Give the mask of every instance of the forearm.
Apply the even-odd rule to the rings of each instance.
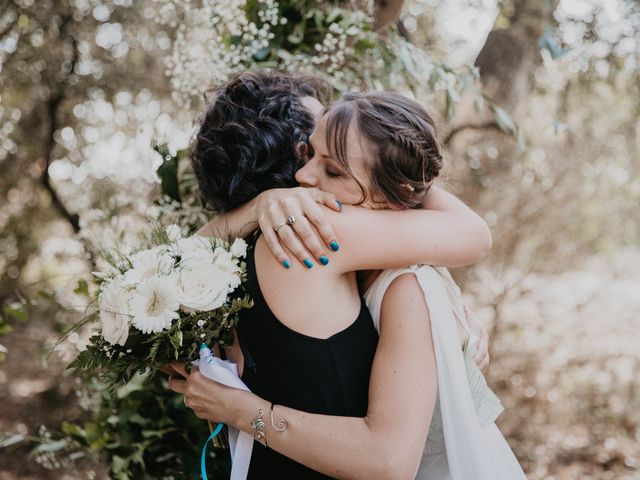
[[[256,210],[257,200],[257,196],[256,198],[242,206],[232,211],[218,215],[198,230],[196,233],[202,236],[213,236],[222,238],[233,237],[246,237],[258,228],[257,214]]]
[[[423,208],[426,210],[441,212],[451,215],[451,217],[462,230],[459,234],[464,234],[466,229],[468,235],[471,235],[474,240],[471,250],[478,253],[481,256],[492,248],[492,238],[490,230],[482,217],[454,195],[435,185],[433,185],[427,194],[423,203]],[[445,231],[442,239],[455,241],[452,235]],[[454,266],[443,263],[440,264],[444,266]],[[457,229],[456,224],[452,228]]]
[[[249,427],[250,420],[256,417],[259,409],[264,409],[265,430],[268,447],[286,456],[315,470],[335,478],[348,479],[397,479],[405,477],[402,472],[403,459],[396,460],[392,458],[394,450],[391,445],[402,440],[394,438],[395,431],[385,431],[383,426],[375,424],[375,420],[353,417],[346,417],[312,414],[278,405],[274,408],[274,420],[276,424],[281,419],[286,419],[289,427],[282,433],[273,428],[269,417],[270,403],[252,394],[245,394],[241,400],[234,402],[232,424],[247,433],[254,434]]]

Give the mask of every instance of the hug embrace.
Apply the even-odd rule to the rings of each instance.
[[[254,302],[253,308],[241,311],[233,346],[218,353],[235,364],[249,392],[210,381],[195,368],[188,374],[183,363],[173,362],[169,385],[199,417],[229,425],[255,437],[247,479],[347,479],[516,480],[526,477],[495,422],[503,407],[485,382],[481,369],[488,367],[487,336],[473,313],[464,307],[460,291],[446,269],[476,262],[491,248],[491,236],[483,220],[455,197],[433,184],[444,166],[435,123],[422,106],[405,96],[391,92],[351,93],[330,104],[327,86],[318,78],[262,73],[244,73],[217,90],[192,145],[192,162],[204,204],[220,213],[197,233],[204,236],[242,236],[248,240],[246,290]]]

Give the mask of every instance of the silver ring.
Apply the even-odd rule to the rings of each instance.
[[[281,224],[274,228],[276,234],[279,230],[281,228],[288,225],[291,226],[295,223],[298,218],[302,218],[306,215],[299,215],[295,216],[289,215],[291,216],[288,216],[285,222]]]
[[[284,223],[283,223],[274,228],[274,229],[276,233],[280,230],[279,229],[285,226],[290,225],[286,222]]]
[[[183,396],[183,400],[184,404],[188,409],[189,407],[189,405],[188,405],[186,396]]]

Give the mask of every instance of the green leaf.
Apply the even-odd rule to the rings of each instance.
[[[516,133],[516,127],[513,121],[507,112],[503,109],[497,106],[493,106],[493,110],[495,114],[495,118],[498,125],[500,129],[506,132],[512,133]]]
[[[83,438],[86,436],[86,432],[78,425],[74,423],[68,422],[63,422],[62,427],[61,427],[63,432],[69,435]]]
[[[34,454],[51,452],[55,452],[64,449],[68,444],[66,440],[58,440],[50,442],[44,443],[35,448],[32,453]]]
[[[167,145],[155,145],[154,150],[158,152],[162,157],[163,161],[161,165],[157,168],[156,173],[160,177],[162,193],[179,202],[180,200],[178,170],[178,156],[172,156]]]
[[[183,334],[182,330],[178,329],[175,333],[170,336],[171,344],[173,345],[174,349],[174,355],[176,359],[179,359],[180,347],[182,347],[183,341]]]
[[[8,437],[1,440],[0,441],[0,448],[5,448],[21,442],[26,438],[22,435],[19,434],[9,435]]]
[[[5,335],[13,331],[13,329],[11,325],[5,324],[0,324],[0,335]]]
[[[297,44],[301,43],[304,39],[305,29],[305,23],[300,21],[294,28],[291,34],[287,38],[288,41],[293,44]]]
[[[130,381],[122,387],[118,388],[116,392],[117,398],[122,399],[130,395],[131,393],[145,389],[144,388],[144,384],[150,373],[149,371],[141,373],[136,373]]]
[[[474,107],[477,114],[481,113],[484,109],[485,104],[484,97],[481,95],[477,95],[475,99],[474,100]]]
[[[79,295],[88,296],[89,294],[88,283],[83,279],[79,279],[78,282],[77,286],[74,290],[74,294],[75,293]]]
[[[15,304],[8,305],[3,308],[4,314],[15,318],[20,321],[26,321],[27,317],[27,314],[24,309],[22,305],[17,303],[13,303]]]
[[[38,295],[42,298],[46,300],[55,300],[55,294],[51,292],[44,290],[40,290],[39,292],[38,290]]]

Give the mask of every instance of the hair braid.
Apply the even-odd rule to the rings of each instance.
[[[443,165],[443,158],[437,141],[435,124],[427,112],[416,102],[399,94],[390,92],[365,93],[352,93],[344,95],[342,101],[337,103],[330,109],[327,124],[327,137],[328,147],[333,156],[349,171],[349,162],[346,156],[346,147],[347,133],[352,121],[359,135],[366,140],[370,148],[368,153],[369,175],[371,181],[370,198],[379,198],[383,202],[408,208],[419,208],[433,180],[438,176]],[[367,192],[363,190],[363,198],[367,199]]]

